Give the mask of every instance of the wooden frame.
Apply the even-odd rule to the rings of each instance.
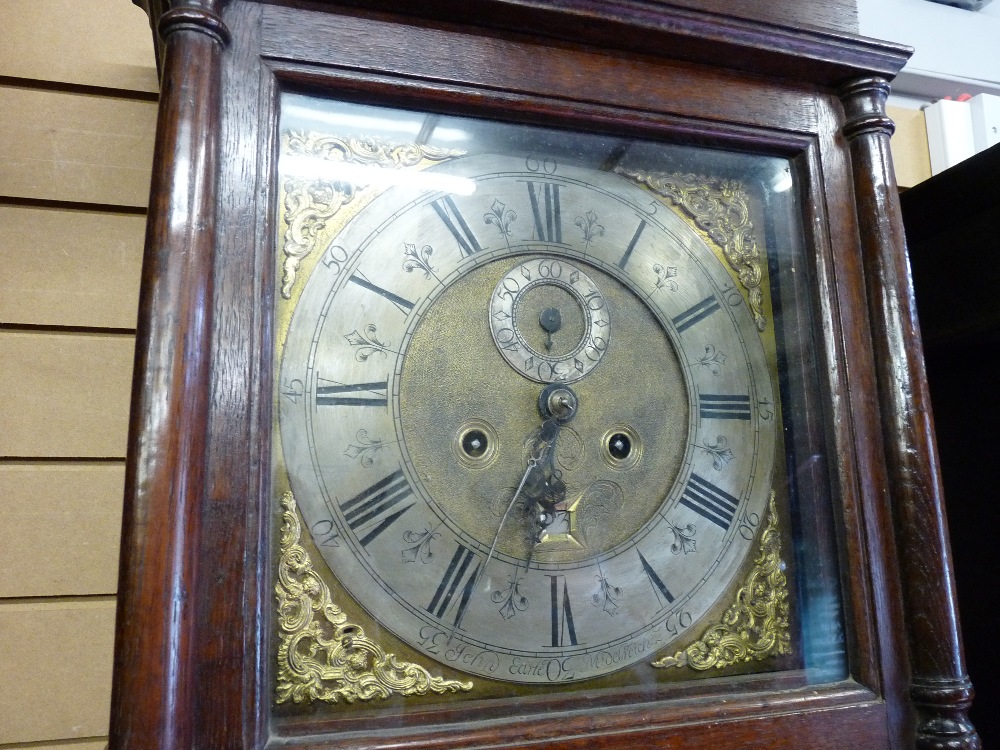
[[[159,37],[163,86],[143,284],[128,467],[112,727],[113,747],[492,747],[542,743],[547,747],[774,747],[979,747],[965,716],[971,694],[962,659],[927,397],[888,145],[892,125],[884,113],[886,81],[904,64],[906,49],[841,35],[802,31],[676,8],[569,1],[553,3],[484,0],[459,11],[431,3],[421,19],[396,17],[368,7],[334,8],[332,3],[270,3],[203,1],[147,4]],[[754,692],[709,701],[684,688],[657,702],[581,711],[558,702],[489,728],[451,707],[407,731],[310,724],[270,738],[265,609],[270,606],[269,541],[272,252],[274,248],[273,184],[277,92],[290,85],[375,101],[407,102],[461,114],[502,113],[504,117],[717,145],[793,158],[807,177],[805,215],[819,315],[827,333],[820,343],[832,434],[848,622],[851,680],[824,686],[777,692],[777,684],[750,680]]]

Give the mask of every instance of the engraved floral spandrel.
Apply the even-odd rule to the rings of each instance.
[[[598,222],[598,215],[593,210],[589,210],[582,216],[575,217],[574,225],[581,229],[585,246],[588,250],[592,243],[596,238],[604,236],[605,232],[605,227]]]
[[[490,211],[484,214],[484,220],[486,224],[496,226],[509,248],[511,231],[510,225],[517,219],[517,215],[515,211],[507,208],[505,204],[496,198],[491,206]]]
[[[374,464],[376,458],[378,454],[385,446],[385,442],[380,439],[370,437],[368,431],[362,428],[357,431],[355,438],[356,442],[350,443],[343,453],[345,455],[357,461],[365,468],[371,468]]]
[[[528,609],[528,599],[522,595],[519,589],[520,583],[524,580],[516,575],[508,576],[508,585],[507,589],[499,589],[493,592],[490,599],[496,604],[500,604],[499,612],[503,619],[507,620],[515,616],[518,611],[522,612]]]
[[[364,326],[363,332],[355,330],[345,335],[345,339],[355,350],[355,359],[360,362],[364,362],[377,353],[384,357],[390,352],[395,353],[390,344],[382,341],[378,337],[376,324],[369,323]]]
[[[700,449],[712,457],[713,464],[713,468],[717,471],[721,470],[724,466],[734,460],[734,455],[732,451],[728,446],[728,440],[725,436],[719,435],[713,444],[706,440],[695,446]]]
[[[431,265],[430,260],[433,253],[433,248],[429,245],[424,245],[419,250],[414,243],[405,243],[404,248],[404,253],[403,268],[406,272],[411,273],[418,270],[423,272],[425,278],[430,279],[433,275],[436,279],[435,268]]]
[[[440,538],[440,533],[430,528],[426,528],[420,532],[407,530],[403,535],[403,541],[407,546],[401,551],[401,558],[403,563],[419,562],[425,564],[431,561],[434,555],[431,546],[432,542]]]
[[[316,571],[308,552],[301,544],[301,527],[294,497],[290,491],[281,497],[282,517],[278,579],[274,590],[277,600],[278,643],[275,703],[346,702],[386,699],[393,695],[413,696],[472,690],[472,682],[445,679],[434,675],[418,664],[401,660],[365,635],[363,628],[349,621],[347,616],[332,599],[330,589]]]

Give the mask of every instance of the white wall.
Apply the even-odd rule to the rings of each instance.
[[[915,48],[915,53],[893,85],[894,93],[929,101],[947,96],[984,93],[1000,94],[1000,0],[996,0],[979,12],[967,11],[924,0],[858,0],[860,33],[865,36],[907,44]]]

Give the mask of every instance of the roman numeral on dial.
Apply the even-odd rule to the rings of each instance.
[[[430,603],[426,610],[442,620],[457,593],[461,592],[458,599],[454,620],[456,627],[460,625],[471,596],[478,574],[480,565],[472,566],[476,558],[475,553],[459,543],[440,582]]]
[[[643,218],[640,222],[622,258],[618,264],[620,268],[624,270],[639,240],[642,233],[646,226],[646,222]]]
[[[641,565],[656,593],[663,597],[667,603],[672,603],[675,598],[639,550],[636,551],[640,560]]]
[[[682,333],[692,326],[719,310],[720,306],[714,295],[711,295],[693,306],[679,315],[671,319],[677,329],[678,333]]]
[[[551,647],[561,647],[567,645],[567,640],[570,645],[576,646],[578,643],[565,576],[557,575],[550,575],[551,609]],[[563,587],[560,593],[560,581]]]
[[[699,416],[704,419],[727,419],[747,421],[751,419],[749,395],[733,395],[699,394]]]
[[[388,404],[387,387],[387,379],[379,382],[369,382],[354,384],[321,385],[316,388],[316,405],[321,406],[343,405],[350,406],[369,406],[384,407]]]
[[[371,291],[389,301],[406,315],[414,308],[414,303],[370,282],[360,271],[356,271],[348,280],[367,290]]]
[[[533,214],[537,239],[546,242],[562,243],[561,222],[561,213],[559,195],[559,185],[551,183],[537,183],[528,181],[527,185]]]
[[[413,501],[400,508],[406,499],[412,495],[412,491],[401,469],[375,483],[341,505],[347,524],[355,534],[365,533],[358,539],[364,548],[387,529],[401,516],[414,505]]]
[[[449,195],[432,202],[432,206],[458,244],[464,257],[470,257],[475,253],[483,250],[467,222],[458,209],[453,199]]]
[[[732,522],[739,503],[738,499],[715,485],[693,472],[681,496],[680,503],[693,510],[707,520],[724,529],[728,529]]]

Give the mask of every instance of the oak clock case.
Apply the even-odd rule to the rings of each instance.
[[[276,716],[308,711],[365,712],[520,695],[656,695],[673,683],[754,674],[788,686],[840,679],[846,668],[823,437],[805,425],[821,409],[812,365],[810,312],[793,166],[786,160],[585,133],[345,103],[313,95],[283,94],[279,127],[274,460],[276,608],[272,619]]]

